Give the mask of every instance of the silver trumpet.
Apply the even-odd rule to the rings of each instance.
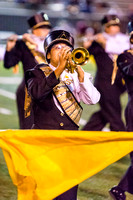
[[[10,41],[14,41],[16,39],[16,40],[20,40],[24,37],[21,35],[16,35],[16,38],[14,40],[14,37],[13,36],[3,37],[5,36],[1,37],[0,36],[0,41],[5,42]]]

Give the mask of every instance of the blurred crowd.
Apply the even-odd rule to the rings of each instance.
[[[61,8],[61,4],[63,5],[62,8],[69,11],[71,13],[76,14],[80,12],[84,12],[91,13],[95,12],[96,10],[100,10],[99,11],[103,9],[110,8],[111,6],[109,2],[107,2],[96,0],[65,0],[67,1],[59,0],[54,0],[56,1],[50,0],[13,0],[9,2],[14,2],[22,5],[27,8],[34,9],[38,9],[39,5],[45,5],[47,6],[49,4],[59,4],[60,9]],[[8,3],[8,0],[7,1]]]

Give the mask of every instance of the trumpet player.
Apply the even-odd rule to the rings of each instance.
[[[71,50],[74,48],[74,39],[70,33],[64,30],[55,30],[48,34],[45,40],[44,45],[46,55],[46,59],[49,64],[42,64],[35,66],[35,68],[27,71],[25,75],[26,85],[29,93],[31,97],[32,101],[34,116],[34,120],[33,129],[39,129],[78,130],[79,125],[79,121],[82,113],[82,108],[79,101],[83,101],[86,104],[96,104],[99,100],[100,94],[96,88],[95,88],[90,80],[91,76],[89,73],[85,73],[82,68],[78,64],[75,68],[74,72],[72,73],[66,69],[68,62],[71,62],[70,59]],[[67,199],[76,200],[77,198],[77,190],[78,186],[75,187],[55,198],[57,200],[69,200]]]
[[[95,59],[97,67],[97,68],[94,85],[99,91],[101,95],[100,101],[99,102],[100,106],[100,110],[96,112],[92,115],[87,123],[83,129],[91,131],[92,130],[98,131],[103,130],[104,127],[108,124],[111,131],[123,131],[125,130],[125,126],[122,120],[121,113],[121,109],[120,98],[121,94],[125,92],[125,86],[122,81],[122,77],[118,71],[115,81],[113,85],[111,83],[111,79],[113,70],[115,63],[115,58],[122,52],[127,49],[129,49],[129,40],[128,36],[120,32],[120,20],[117,15],[105,15],[101,21],[102,25],[104,31],[103,32],[96,35],[88,48],[89,53],[93,55]]]

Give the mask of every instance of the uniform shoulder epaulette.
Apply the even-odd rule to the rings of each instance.
[[[43,67],[45,67],[49,66],[49,65],[45,63],[40,63],[42,64],[38,64],[33,68],[35,69]]]
[[[44,65],[40,65],[40,67],[39,67],[43,72],[45,75],[45,76],[49,76],[53,71],[50,67],[49,65],[45,64]]]
[[[133,50],[132,49],[128,49],[130,50],[127,50],[127,52],[132,54],[133,56]]]

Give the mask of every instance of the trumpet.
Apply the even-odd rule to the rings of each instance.
[[[74,49],[71,53],[68,60],[66,68],[72,73],[73,73],[76,68],[77,65],[85,65],[89,60],[89,54],[88,50],[82,47],[77,47],[79,48]]]

